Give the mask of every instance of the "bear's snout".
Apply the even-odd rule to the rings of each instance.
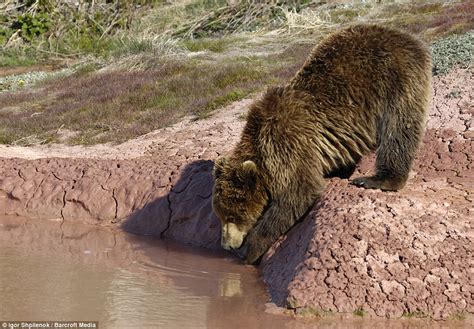
[[[221,246],[226,250],[239,249],[242,244],[247,232],[242,231],[238,228],[236,224],[231,223],[227,223],[222,226]]]

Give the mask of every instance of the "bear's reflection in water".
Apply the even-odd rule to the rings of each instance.
[[[265,304],[269,298],[255,267],[243,265],[223,252],[212,252],[161,241],[155,238],[140,237],[109,229],[86,225],[0,216],[0,312],[2,319],[49,321],[84,320],[99,321],[99,327],[106,328],[346,328],[406,328],[411,325],[422,326],[427,323],[414,323],[410,320],[393,321],[339,316],[307,319],[265,312]],[[429,323],[432,328],[455,328],[462,324],[452,323]]]
[[[83,319],[98,321],[104,327],[179,327],[200,328],[226,323],[226,327],[233,323],[264,324],[275,328],[281,321],[291,323],[291,319],[264,313],[264,306],[268,298],[263,283],[259,280],[256,268],[243,265],[223,252],[212,252],[166,242],[153,238],[141,237],[109,229],[74,223],[27,219],[2,216],[0,220],[0,286],[2,317],[23,320],[33,319],[46,321]]]

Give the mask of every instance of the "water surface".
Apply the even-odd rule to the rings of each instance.
[[[156,239],[132,235],[113,229],[73,223],[27,219],[3,216],[0,221],[0,321],[99,321],[99,328],[354,328],[371,328],[375,326],[387,328],[406,328],[408,323],[420,327],[427,324],[375,319],[349,319],[333,316],[320,319],[303,319],[266,312],[265,304],[269,301],[268,295],[255,267],[241,265],[238,260],[223,252],[211,252]],[[463,327],[462,323],[452,324],[448,327]],[[437,323],[431,327],[440,327]]]
[[[98,321],[101,327],[136,327],[199,328],[227,326],[229,321],[251,326],[257,321],[261,325],[276,326],[291,319],[265,313],[265,304],[268,300],[265,287],[258,277],[257,268],[242,265],[235,259],[222,252],[205,251],[151,238],[135,236],[112,229],[86,225],[7,217],[0,217],[0,319],[5,320],[67,321],[72,319]]]

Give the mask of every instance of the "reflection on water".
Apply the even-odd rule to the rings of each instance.
[[[9,248],[3,250],[0,256],[0,274],[1,278],[0,291],[2,298],[2,318],[21,320],[30,319],[47,321],[52,320],[93,319],[113,327],[151,327],[155,324],[166,326],[189,327],[206,327],[206,308],[209,303],[209,296],[192,296],[184,289],[178,289],[147,278],[127,270],[102,268],[98,266],[86,266],[67,262],[56,258],[28,255]],[[187,315],[177,317],[178,313]]]
[[[101,327],[133,327],[198,328],[228,326],[228,321],[238,321],[237,317],[244,317],[242,322],[252,325],[246,317],[271,326],[276,317],[264,312],[264,304],[267,300],[265,289],[259,279],[255,268],[242,265],[220,252],[196,251],[190,248],[148,238],[134,236],[112,230],[86,225],[23,219],[3,216],[0,220],[0,320],[98,320]]]
[[[254,267],[242,265],[224,253],[199,250],[149,238],[135,236],[108,229],[85,225],[6,217],[0,217],[0,320],[23,321],[27,320],[44,321],[99,321],[100,328],[355,328],[396,328],[421,327],[427,324],[368,319],[344,319],[335,317],[307,320],[265,313],[265,307],[268,297]],[[450,323],[449,328],[461,326]],[[432,328],[445,327],[431,324]]]

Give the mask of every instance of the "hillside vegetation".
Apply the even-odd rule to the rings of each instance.
[[[472,65],[474,14],[474,4],[470,1],[213,1],[109,1],[6,0],[0,6],[0,143],[25,145],[56,142],[74,144],[117,143],[172,124],[189,114],[199,119],[230,103],[262,90],[267,86],[286,82],[303,62],[312,46],[323,36],[338,28],[357,22],[377,23],[402,28],[433,44],[436,74],[443,74],[454,65]]]

